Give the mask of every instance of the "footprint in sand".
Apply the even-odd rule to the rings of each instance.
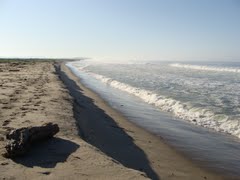
[[[14,130],[14,128],[10,127],[4,127],[2,128],[7,130],[5,131],[11,132],[9,131]]]
[[[25,111],[24,113],[21,114],[21,117],[27,116],[26,115]]]
[[[16,90],[15,93],[16,94],[20,94],[21,91],[20,90]]]
[[[23,111],[29,110],[29,109],[25,107],[24,107],[19,108]]]
[[[30,106],[30,104],[29,104],[25,104],[21,106],[26,107]]]
[[[39,96],[35,96],[35,99],[40,99],[40,97]]]
[[[12,109],[12,107],[8,106],[3,106],[2,109]]]
[[[15,115],[20,114],[18,113],[14,112],[9,115],[11,116],[17,116]]]
[[[17,98],[10,98],[10,101],[17,101]]]
[[[40,101],[38,101],[34,104],[41,104],[42,103],[41,99]]]
[[[6,126],[12,121],[10,120],[5,120],[2,125],[2,126]]]
[[[4,105],[10,104],[7,102],[2,102],[3,106]]]
[[[58,99],[51,99],[50,101],[54,102],[58,102]]]
[[[28,99],[30,100],[25,101],[25,103],[32,103],[32,98]]]

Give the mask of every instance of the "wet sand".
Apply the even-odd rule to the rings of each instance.
[[[98,148],[104,153],[118,161],[122,164],[127,167],[145,172],[151,179],[224,179],[224,178],[200,168],[195,164],[185,158],[168,145],[161,139],[142,129],[129,121],[119,113],[114,110],[95,93],[82,85],[78,77],[74,76],[72,72],[62,63],[58,71],[61,78],[68,88],[75,101],[75,112],[78,112],[75,118],[77,119],[81,137],[94,146]]]
[[[200,168],[195,164],[185,158],[172,148],[166,145],[164,141],[130,122],[119,113],[114,110],[96,94],[83,86],[78,78],[72,74],[70,70],[63,63],[43,62],[34,62],[18,63],[0,63],[0,153],[4,152],[5,137],[6,132],[14,128],[37,125],[47,122],[52,122],[57,123],[60,127],[60,131],[53,139],[33,145],[33,146],[27,155],[13,159],[6,159],[0,155],[0,179],[148,179],[181,179],[185,180],[189,179],[224,179],[224,178]]]

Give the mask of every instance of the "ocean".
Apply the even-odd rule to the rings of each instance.
[[[239,155],[240,151],[240,79],[240,62],[156,62],[150,62],[106,63],[86,60],[67,63],[67,65],[82,81],[85,85],[100,95],[114,108],[121,112],[130,120],[149,131],[163,138],[171,145],[194,160],[205,166],[231,174],[240,175],[240,159]]]

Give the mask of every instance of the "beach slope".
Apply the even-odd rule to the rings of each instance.
[[[22,127],[40,125],[49,122],[57,123],[60,127],[60,131],[53,139],[33,145],[30,150],[25,156],[12,159],[6,159],[0,155],[0,179],[147,179],[145,173],[125,167],[114,159],[105,154],[97,148],[86,142],[78,135],[79,131],[76,125],[73,108],[74,100],[69,94],[69,92],[61,81],[56,73],[53,62],[21,62],[17,61],[9,63],[0,63],[0,153],[4,153],[4,146],[6,142],[5,138],[5,134],[12,129]]]
[[[164,140],[148,132],[132,123],[119,113],[108,105],[104,100],[95,93],[87,88],[81,83],[79,78],[74,75],[69,68],[63,63],[57,66],[57,71],[60,77],[68,89],[71,95],[74,99],[74,110],[75,116],[79,129],[80,136],[89,143],[99,149],[104,153],[127,167],[145,172],[151,179],[222,179],[224,178],[201,168],[189,160],[188,160],[180,154],[174,149],[165,144]]]

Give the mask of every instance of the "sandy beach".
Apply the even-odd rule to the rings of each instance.
[[[64,85],[59,79],[55,72],[53,63],[49,62],[29,62],[25,63],[0,63],[0,70],[0,121],[1,124],[0,129],[0,147],[1,155],[4,151],[5,142],[4,137],[7,131],[13,128],[29,126],[40,125],[46,122],[53,122],[59,124],[60,131],[54,139],[34,145],[26,156],[13,159],[6,159],[0,155],[0,179],[146,179],[144,173],[125,167],[112,158],[106,155],[98,149],[86,142],[78,136],[78,132],[72,106],[73,100]]]
[[[27,155],[13,159],[6,159],[0,155],[0,179],[149,179],[180,179],[184,180],[191,179],[206,179],[216,180],[225,178],[203,169],[184,157],[175,150],[167,145],[164,141],[130,122],[119,113],[114,110],[96,94],[82,85],[80,81],[63,63],[43,62],[14,62],[12,63],[0,63],[0,147],[1,155],[4,151],[4,146],[6,142],[5,135],[8,131],[14,128],[39,125],[48,122],[53,122],[58,124],[60,128],[60,132],[53,138],[47,141],[36,144],[30,150]]]

